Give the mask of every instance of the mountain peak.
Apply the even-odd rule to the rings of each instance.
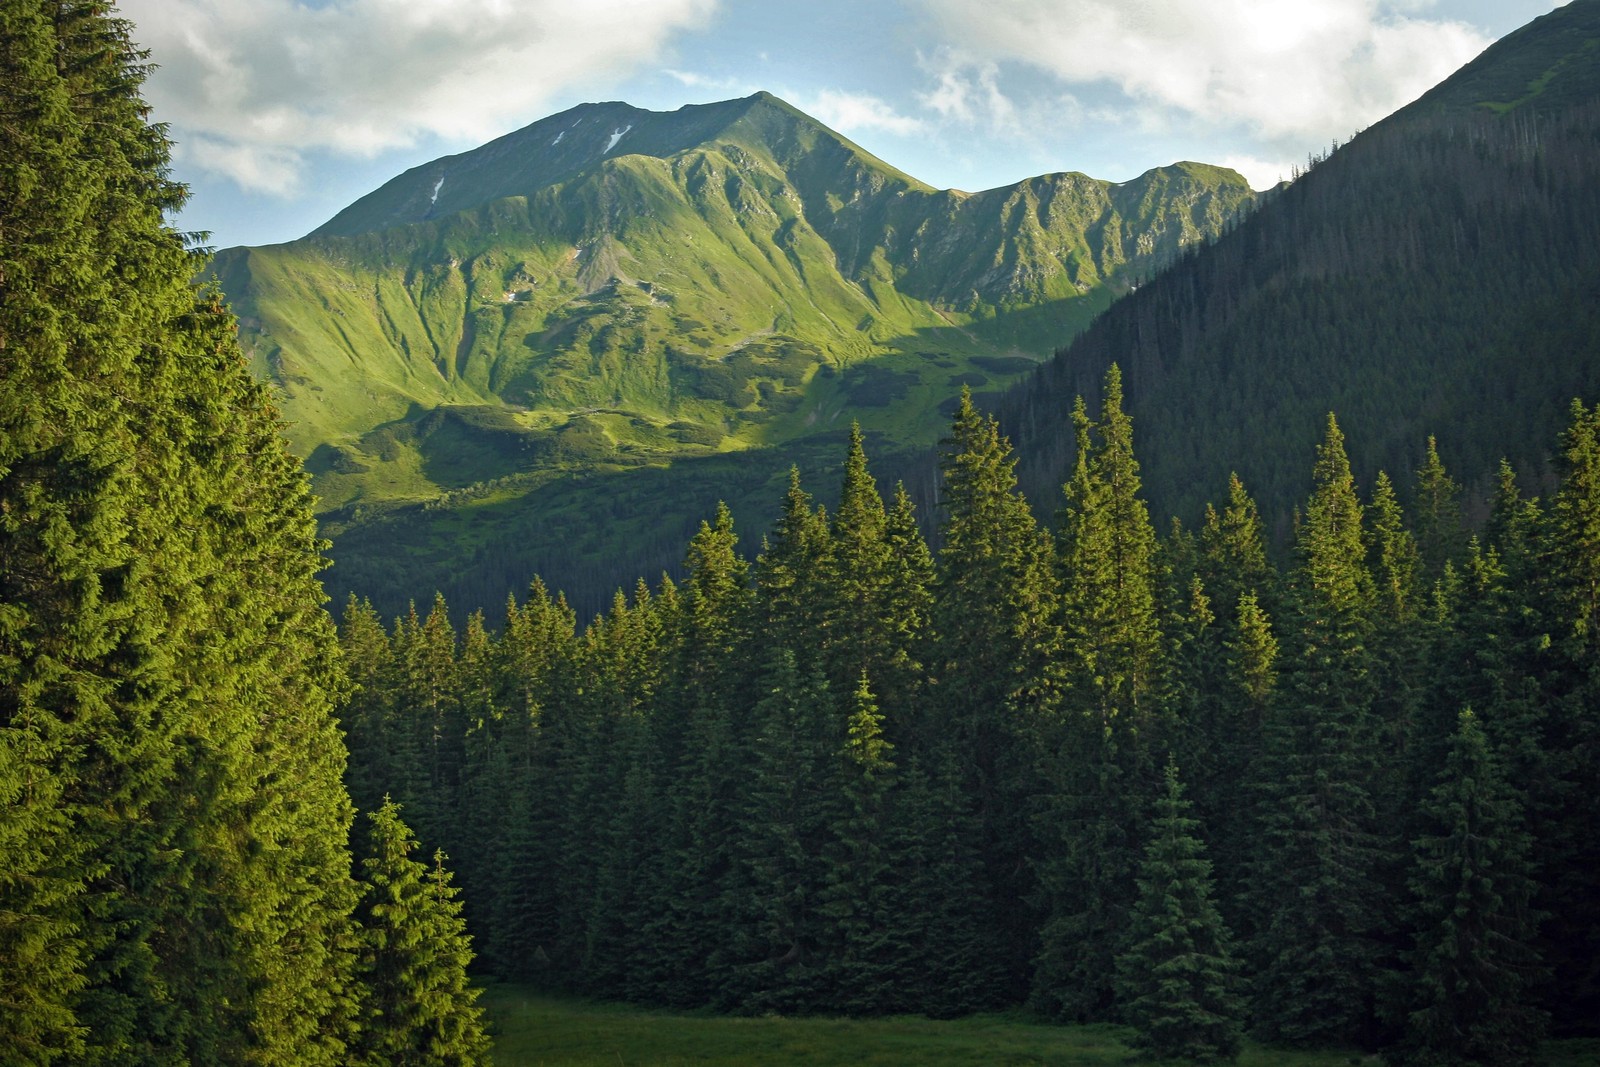
[[[870,167],[915,187],[921,186],[771,93],[761,91],[746,97],[705,104],[689,104],[670,112],[652,112],[621,101],[585,103],[540,120],[466,152],[437,159],[403,173],[340,212],[309,236],[347,236],[439,218],[511,196],[526,195],[565,181],[627,154],[667,158],[722,140],[779,160],[814,149],[819,142],[829,140]]]

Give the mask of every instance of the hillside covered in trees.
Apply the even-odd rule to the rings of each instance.
[[[1575,0],[1507,36],[1422,98],[1335,149],[1254,214],[1120,301],[996,408],[1003,426],[1018,444],[1022,485],[1031,498],[1043,499],[1070,476],[1074,439],[1061,417],[1078,394],[1093,398],[1110,363],[1122,368],[1130,413],[1140,420],[1150,469],[1148,488],[1155,514],[1198,522],[1210,486],[1237,468],[1283,540],[1301,492],[1297,455],[1318,434],[1327,410],[1336,410],[1350,437],[1352,463],[1363,480],[1423,463],[1422,441],[1435,434],[1480,518],[1494,494],[1499,460],[1508,458],[1527,484],[1542,492],[1554,484],[1550,445],[1564,423],[1571,397],[1600,395],[1600,64],[1600,2]]]
[[[147,58],[130,44],[129,27],[98,0],[3,0],[0,4],[0,1062],[9,1065],[368,1065],[481,1063],[487,1043],[464,971],[471,955],[447,872],[409,856],[416,843],[389,804],[358,828],[343,780],[347,755],[333,707],[349,693],[318,575],[324,565],[303,471],[284,443],[268,390],[252,378],[218,294],[189,284],[199,259],[162,219],[185,195],[166,175],[170,147],[138,96]]]
[[[1015,456],[993,420],[964,400],[941,452],[940,551],[930,554],[903,490],[884,500],[854,435],[838,500],[819,507],[794,473],[784,512],[752,562],[738,554],[732,516],[722,509],[688,545],[685,579],[639,587],[586,627],[537,580],[491,633],[481,612],[454,626],[442,598],[385,626],[369,606],[351,599],[340,632],[357,694],[346,710],[352,794],[364,805],[386,792],[404,800],[424,841],[457,857],[469,918],[491,973],[602,996],[736,1012],[957,1014],[1020,1003],[1059,1020],[1130,1022],[1156,1055],[1229,1059],[1244,1029],[1278,1045],[1382,1049],[1397,1062],[1521,1063],[1545,1032],[1591,1033],[1597,1014],[1596,691],[1600,665],[1600,409],[1571,405],[1556,491],[1544,502],[1525,496],[1506,467],[1487,523],[1469,536],[1457,487],[1435,451],[1399,480],[1422,505],[1403,513],[1395,479],[1356,485],[1338,422],[1328,416],[1288,564],[1275,565],[1248,489],[1233,478],[1198,528],[1159,538],[1149,520],[1118,370],[1111,369],[1098,416],[1076,406],[1077,456],[1054,535],[1040,528],[1015,483]]]

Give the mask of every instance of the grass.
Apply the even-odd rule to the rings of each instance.
[[[482,997],[494,1030],[496,1067],[630,1067],[643,1064],[757,1067],[761,1065],[945,1065],[1093,1067],[1155,1062],[1138,1059],[1124,1042],[1128,1030],[1114,1026],[1054,1026],[1012,1014],[990,1014],[943,1022],[914,1016],[873,1019],[758,1017],[751,1018],[676,1014],[624,1005],[550,996],[516,985],[490,985]],[[1251,1044],[1238,1059],[1239,1067],[1348,1067],[1352,1064],[1377,1064],[1378,1059],[1344,1052],[1300,1052],[1271,1049]]]

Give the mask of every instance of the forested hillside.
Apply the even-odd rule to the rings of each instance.
[[[1282,540],[1305,483],[1294,458],[1316,438],[1328,410],[1336,410],[1352,441],[1352,462],[1361,477],[1417,467],[1428,434],[1452,457],[1478,516],[1489,506],[1500,458],[1508,458],[1530,486],[1546,491],[1555,477],[1550,448],[1571,398],[1600,392],[1600,3],[1576,0],[1508,36],[1425,97],[1339,147],[1241,225],[1123,300],[998,407],[1002,424],[1019,442],[1022,482],[1031,496],[1047,500],[1071,472],[1073,435],[1060,417],[1076,394],[1093,396],[1108,364],[1119,363],[1126,378],[1129,408],[1144,428],[1153,508],[1195,523],[1205,500],[1235,467],[1252,487]]]
[[[1338,422],[1327,417],[1287,566],[1272,563],[1256,504],[1236,478],[1194,532],[1158,537],[1147,513],[1119,371],[1111,369],[1098,415],[1080,402],[1072,413],[1078,447],[1056,533],[1041,529],[1017,487],[1010,444],[965,398],[941,450],[940,551],[929,552],[906,494],[880,495],[859,432],[849,441],[842,492],[821,507],[793,475],[784,512],[752,562],[738,554],[732,515],[721,509],[688,544],[684,581],[639,586],[587,626],[539,581],[490,628],[481,612],[453,622],[443,598],[386,626],[366,603],[348,602],[340,634],[359,692],[347,709],[353,795],[403,797],[424,841],[456,857],[486,967],[495,974],[608,997],[736,1012],[956,1014],[1023,1002],[1058,1020],[1128,1021],[1155,1055],[1230,1059],[1245,1028],[1277,1045],[1382,1049],[1398,1062],[1522,1063],[1545,1031],[1592,1032],[1597,1001],[1596,708],[1600,409],[1571,404],[1552,496],[1530,499],[1505,467],[1487,522],[1469,536],[1458,487],[1428,440],[1416,469],[1357,484]]]
[[[94,0],[0,2],[0,1063],[17,1065],[481,1063],[486,1041],[463,976],[470,954],[445,874],[408,857],[408,833],[387,807],[353,870],[344,745],[332,708],[349,692],[318,574],[324,567],[304,473],[284,443],[268,390],[252,378],[218,294],[189,285],[200,261],[163,219],[185,196],[168,177],[169,145],[138,96],[147,58],[130,43],[129,27]],[[422,935],[454,954],[423,968],[394,945]]]

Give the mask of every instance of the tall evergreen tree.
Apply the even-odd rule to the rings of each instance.
[[[746,685],[740,653],[746,646],[752,608],[747,565],[738,553],[732,516],[721,504],[714,523],[703,523],[687,549],[688,574],[680,592],[670,641],[669,679],[651,721],[657,758],[661,761],[663,793],[659,800],[667,809],[667,824],[647,875],[656,908],[643,931],[654,997],[676,1006],[708,1004],[713,992],[705,962],[718,942],[723,903],[720,883],[729,869],[731,843],[725,831],[732,821],[751,724],[735,715]]]
[[[1045,771],[1049,781],[1042,833],[1050,835],[1038,868],[1051,912],[1041,932],[1041,949],[1034,984],[1034,1003],[1065,1017],[1099,1019],[1111,1010],[1113,964],[1134,886],[1138,834],[1155,771],[1154,746],[1164,742],[1160,713],[1162,636],[1158,620],[1155,536],[1139,493],[1138,465],[1133,453],[1131,421],[1123,411],[1120,373],[1114,365],[1106,376],[1102,417],[1092,424],[1081,400],[1074,409],[1079,452],[1059,532],[1062,571],[1061,624],[1065,670],[1061,721]]]
[[[926,673],[922,659],[925,637],[931,624],[934,566],[932,556],[918,525],[915,506],[903,483],[898,484],[886,517],[885,538],[887,542],[889,570],[885,592],[886,601],[885,616],[893,624],[892,659],[880,665],[877,686],[880,691],[879,701],[886,717],[886,732],[908,750],[916,744],[926,728]]]
[[[1466,539],[1460,507],[1460,487],[1446,470],[1439,456],[1435,437],[1428,437],[1424,464],[1415,473],[1415,522],[1417,546],[1424,580],[1437,580],[1442,574],[1446,563],[1459,561],[1466,544]]]
[[[873,677],[884,677],[902,650],[901,623],[895,616],[890,587],[893,566],[883,499],[869,471],[859,424],[853,424],[838,506],[831,523],[831,550],[826,567],[826,644],[825,665],[831,687],[841,695],[852,691],[863,670]]]
[[[803,489],[798,468],[791,468],[789,486],[778,522],[753,567],[760,623],[758,640],[794,650],[814,650],[819,653],[825,638],[824,570],[833,550],[825,512],[812,506],[810,495]]]
[[[1536,886],[1531,876],[1530,843],[1522,811],[1474,714],[1463,711],[1437,782],[1421,808],[1424,833],[1413,844],[1408,920],[1414,931],[1399,1007],[1404,1032],[1391,1057],[1405,1063],[1507,1065],[1529,1062],[1543,1032],[1546,1016],[1531,1003],[1540,968],[1534,940],[1539,917],[1532,905]]]
[[[1376,878],[1383,857],[1367,775],[1373,760],[1370,727],[1370,641],[1373,585],[1367,566],[1362,513],[1338,425],[1330,415],[1325,442],[1318,447],[1314,489],[1301,527],[1283,641],[1285,652],[1278,701],[1265,727],[1265,748],[1255,781],[1260,818],[1250,892],[1255,1026],[1265,1039],[1293,1044],[1355,1043],[1369,1040],[1383,916],[1388,912]]]
[[[893,746],[884,738],[883,719],[874,698],[867,673],[863,672],[854,691],[845,735],[836,751],[833,786],[828,797],[830,827],[823,854],[824,883],[818,908],[827,920],[829,1006],[855,1014],[875,1014],[896,1006],[896,965],[907,949],[904,919],[897,914],[891,883],[894,860],[885,842],[894,777]]]
[[[356,1062],[380,1067],[470,1067],[488,1063],[489,1043],[477,1002],[479,991],[468,983],[467,970],[473,956],[454,887],[443,865],[443,853],[436,851],[432,868],[410,857],[418,845],[394,803],[388,801],[369,817],[371,824],[361,865],[362,900],[357,912],[361,925],[360,975],[363,981],[362,1026],[355,1048]]]
[[[1535,855],[1544,889],[1539,905],[1550,915],[1545,948],[1563,1004],[1555,1019],[1559,1031],[1600,1035],[1600,875],[1600,841],[1594,831],[1600,823],[1600,803],[1593,784],[1600,779],[1600,610],[1600,404],[1591,409],[1576,399],[1571,406],[1571,420],[1560,441],[1560,485],[1535,540],[1537,576],[1527,587],[1540,603],[1523,608],[1542,622],[1544,633],[1529,664],[1536,670],[1547,712],[1543,725],[1544,782],[1536,783],[1529,803],[1538,832]]]
[[[978,819],[990,908],[1006,925],[1001,949],[1009,975],[1022,976],[1032,951],[1032,921],[1025,902],[1032,892],[1026,857],[1032,851],[1026,797],[1032,790],[1036,745],[1036,716],[1046,684],[1046,668],[1055,645],[1055,582],[1048,543],[1016,487],[1015,460],[994,419],[977,411],[965,389],[949,437],[942,443],[942,546],[937,560],[933,616],[927,655],[930,719],[925,733],[951,745]]]
[[[138,95],[146,60],[106,2],[0,3],[0,450],[0,791],[8,797],[0,837],[0,1044],[23,1062],[341,1062],[350,1025],[348,802],[340,779],[345,755],[329,709],[343,690],[317,575],[322,566],[303,473],[282,442],[267,391],[252,380],[219,297],[190,287],[199,263],[163,219],[185,195],[167,176],[169,146]]]
[[[1212,900],[1211,870],[1174,763],[1168,762],[1163,796],[1158,800],[1139,869],[1137,901],[1132,906],[1124,951],[1116,958],[1116,983],[1122,1014],[1136,1030],[1136,1046],[1162,1058],[1178,1058],[1198,1062],[1232,1061],[1240,1049],[1244,1007],[1240,993],[1239,962],[1233,952],[1231,935]]]

